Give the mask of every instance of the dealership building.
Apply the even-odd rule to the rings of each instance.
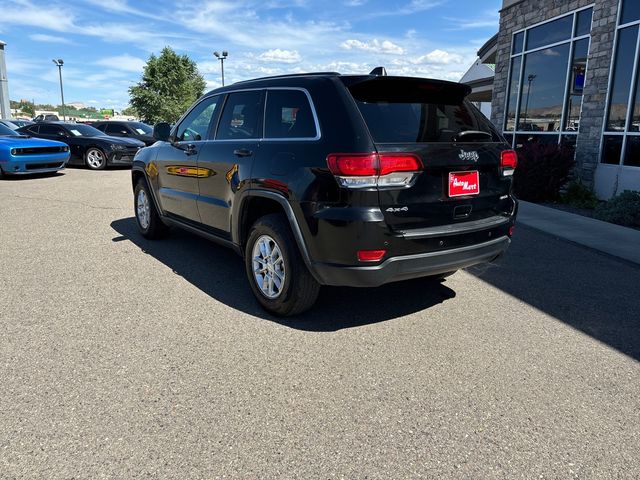
[[[640,190],[640,33],[640,0],[504,0],[501,12],[499,34],[481,48],[479,61],[495,66],[492,91],[491,118],[515,148],[530,142],[565,145],[575,150],[577,173],[585,184],[592,186],[599,197],[605,199],[626,190]],[[487,95],[480,88],[481,79],[474,79],[479,84],[475,91],[479,101],[486,101]]]

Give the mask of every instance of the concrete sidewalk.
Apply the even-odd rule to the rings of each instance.
[[[554,209],[523,201],[520,201],[517,222],[537,229],[547,233],[608,254],[640,265],[640,231],[633,229]]]

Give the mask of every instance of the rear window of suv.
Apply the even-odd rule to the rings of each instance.
[[[430,82],[420,79],[412,79],[388,77],[381,77],[376,79],[355,83],[348,87],[364,119],[375,142],[380,143],[432,143],[473,142],[502,142],[500,135],[489,121],[470,102],[465,99],[466,87],[436,82]]]

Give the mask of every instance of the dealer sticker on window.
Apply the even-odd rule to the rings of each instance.
[[[449,197],[454,197],[470,195],[476,195],[480,193],[479,184],[479,171],[468,171],[466,172],[449,172]]]

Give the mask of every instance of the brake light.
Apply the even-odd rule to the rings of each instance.
[[[368,153],[364,154],[331,154],[327,156],[327,163],[330,170],[336,177],[341,186],[349,188],[386,187],[397,187],[408,186],[414,178],[424,167],[421,161],[415,154],[401,153]]]
[[[358,261],[363,262],[375,262],[379,261],[383,258],[386,253],[386,250],[361,250],[357,252]]]
[[[517,153],[513,150],[506,150],[501,152],[501,165],[503,176],[509,176],[513,175],[514,171],[517,166],[518,160]]]

